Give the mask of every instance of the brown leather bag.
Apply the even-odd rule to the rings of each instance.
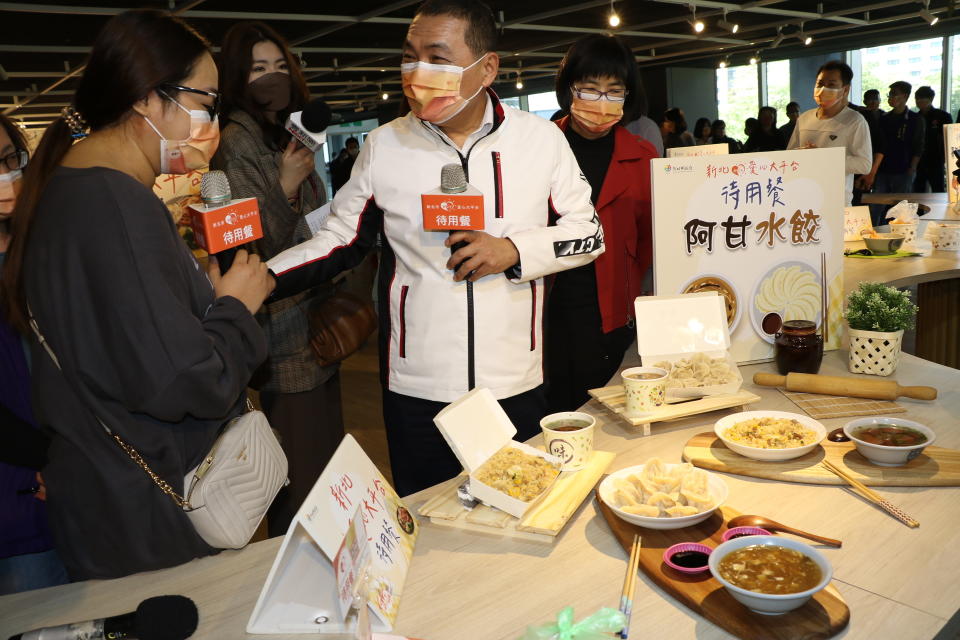
[[[377,319],[372,304],[364,301],[355,295],[342,291],[338,291],[313,309],[310,315],[311,344],[320,364],[326,366],[338,363],[359,349],[375,330],[377,323]]]

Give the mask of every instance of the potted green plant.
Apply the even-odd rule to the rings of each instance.
[[[910,300],[910,293],[877,282],[861,282],[857,288],[848,295],[845,317],[848,324],[850,341],[849,368],[850,372],[887,376],[893,373],[899,363],[903,332],[914,327],[918,307]]]

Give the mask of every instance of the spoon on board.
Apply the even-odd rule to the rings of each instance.
[[[732,518],[728,523],[729,528],[744,526],[760,527],[769,531],[782,531],[810,539],[829,546],[842,547],[842,541],[815,535],[787,526],[763,516],[749,515],[742,515]]]

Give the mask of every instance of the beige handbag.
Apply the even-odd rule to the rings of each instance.
[[[185,495],[181,496],[164,480],[157,475],[135,449],[110,429],[97,417],[98,421],[107,433],[185,513],[202,539],[213,548],[240,548],[246,545],[261,522],[278,491],[287,481],[287,459],[264,414],[254,409],[251,402],[247,399],[248,412],[231,420],[222,431],[210,450],[198,466],[187,473],[184,479]],[[37,337],[59,369],[60,364],[30,313],[30,324]]]

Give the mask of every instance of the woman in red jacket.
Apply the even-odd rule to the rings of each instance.
[[[633,120],[641,91],[636,64],[631,50],[616,36],[590,35],[574,43],[562,61],[556,84],[557,101],[569,115],[558,121],[591,188],[591,197],[604,231],[605,251],[595,262],[557,274],[548,298],[546,351],[545,358],[548,402],[551,412],[574,410],[589,399],[587,389],[604,386],[618,369],[625,352],[634,339],[634,299],[651,287],[643,284],[652,264],[650,159],[659,156],[652,145],[628,132],[621,124]]]

